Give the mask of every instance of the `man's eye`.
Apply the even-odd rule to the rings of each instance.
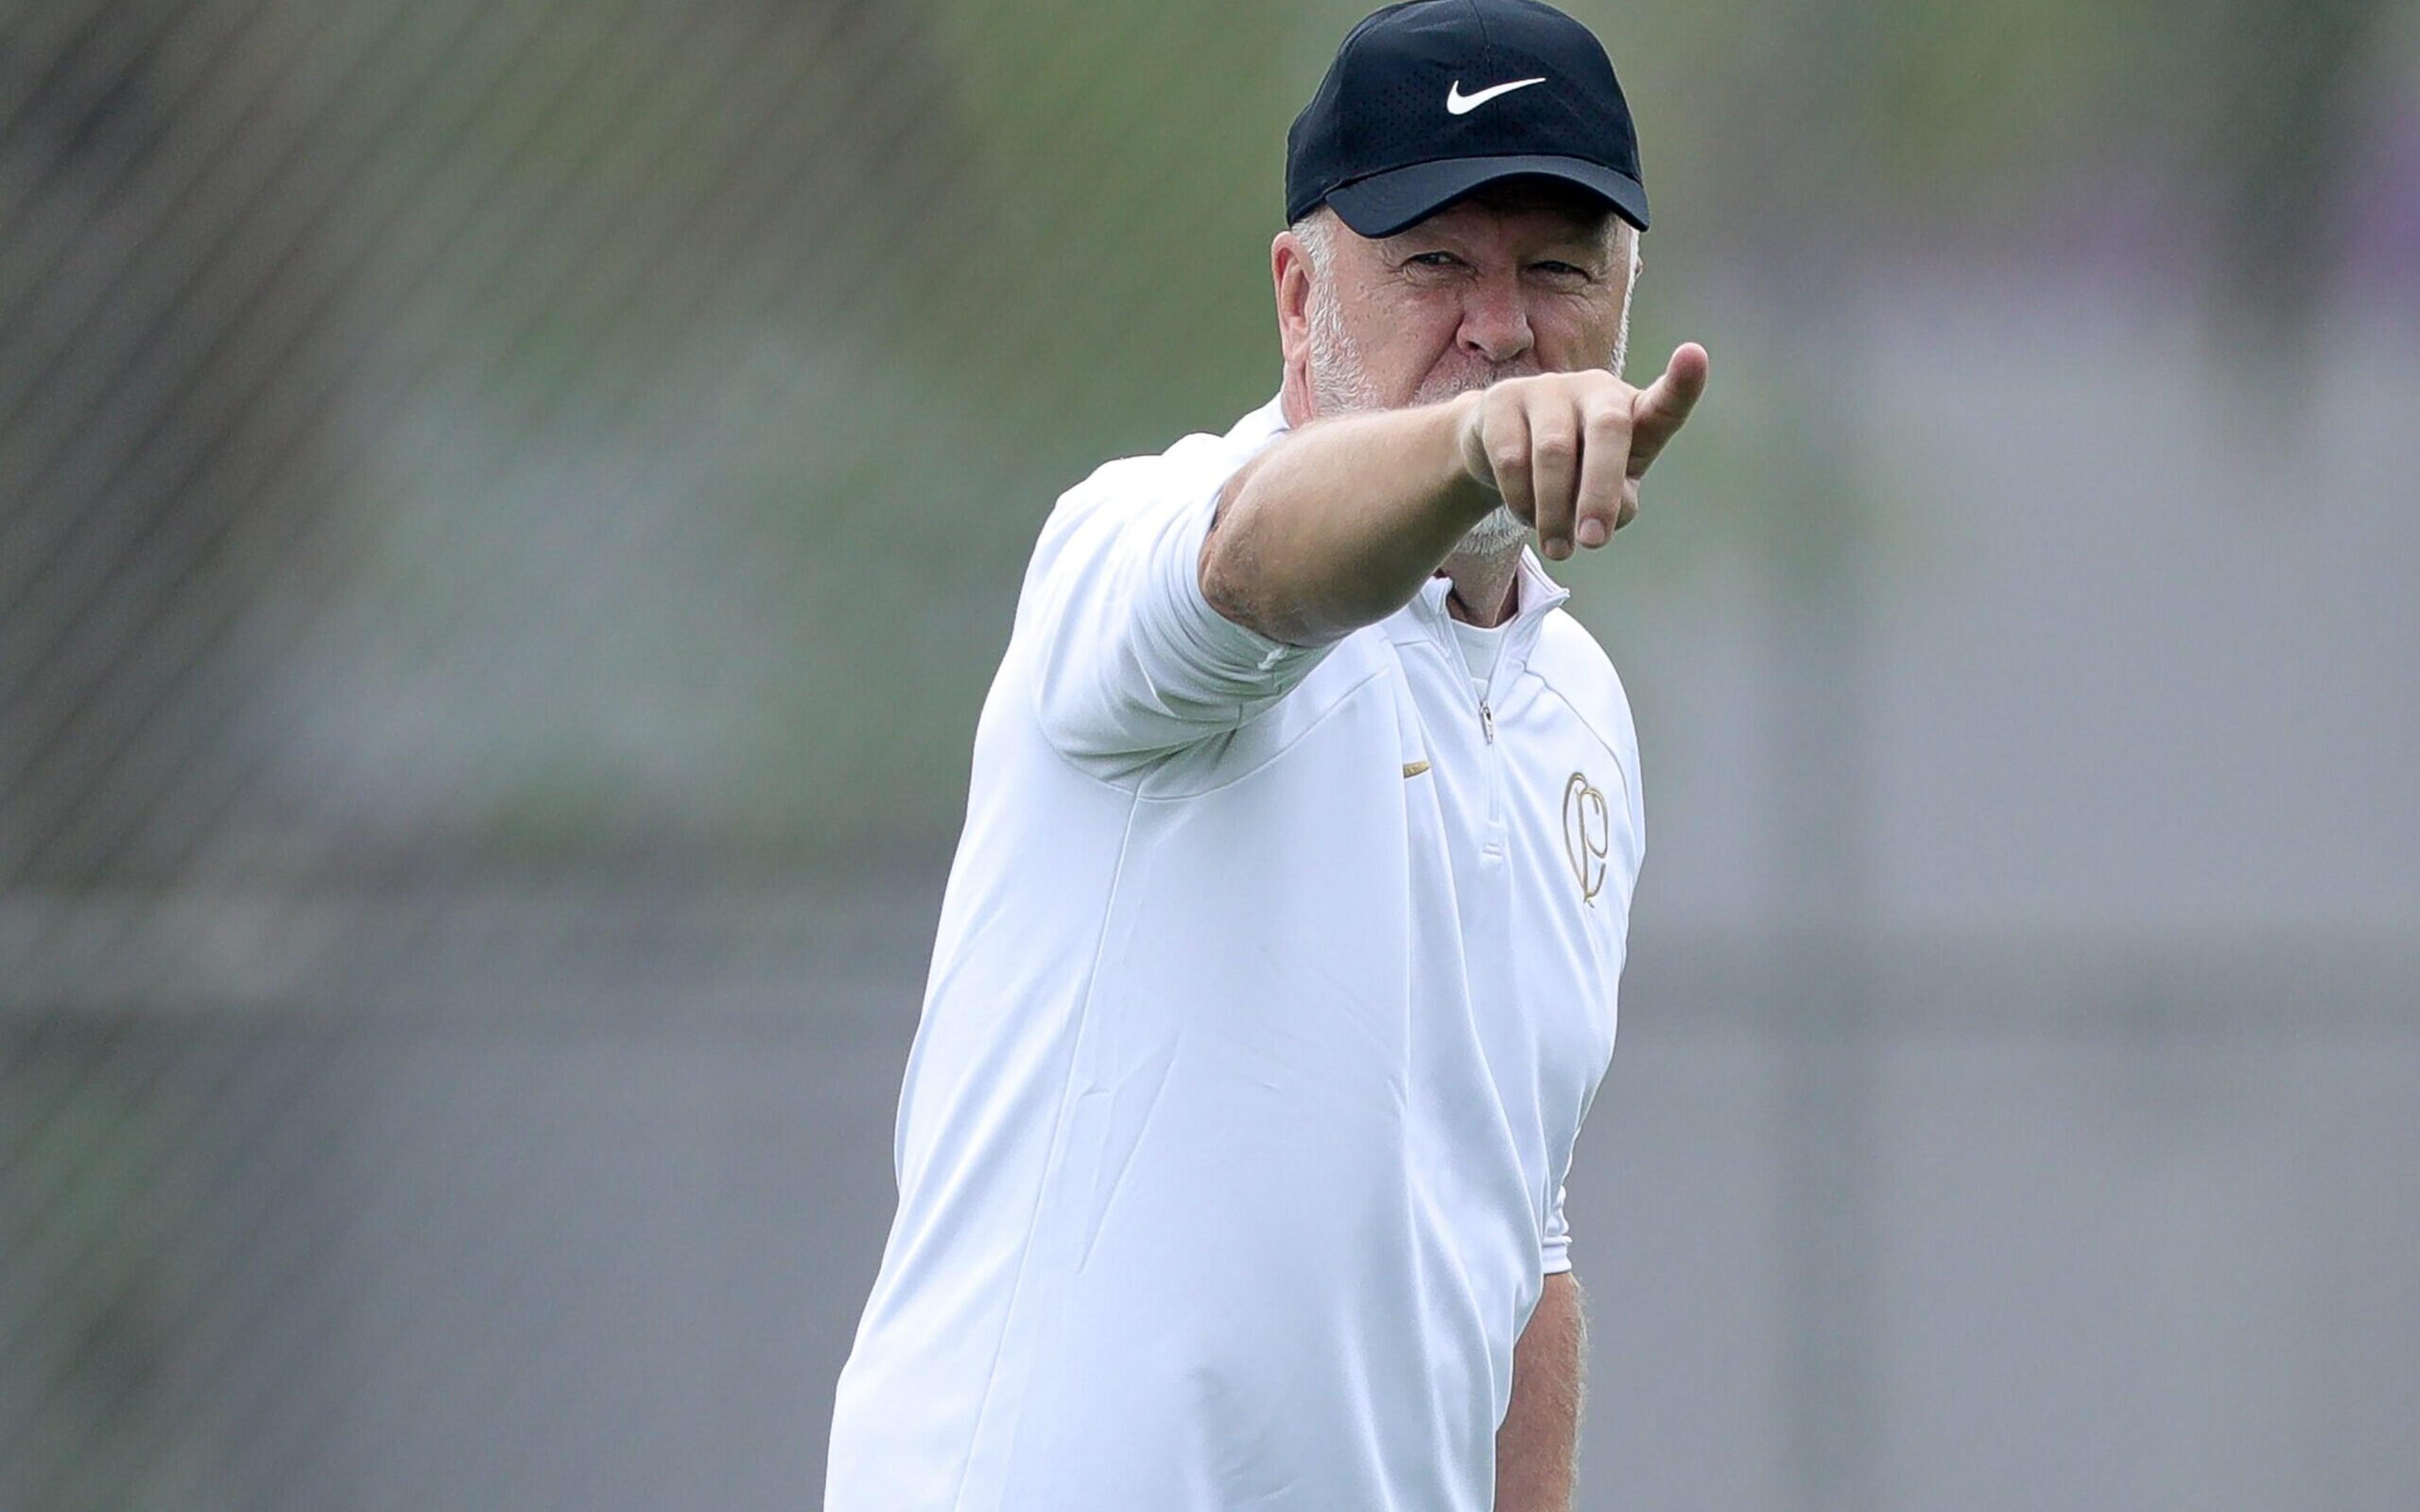
[[[1410,264],[1435,268],[1450,268],[1458,265],[1459,259],[1450,253],[1438,252],[1429,252],[1413,255],[1409,260]]]
[[[1532,265],[1539,271],[1557,278],[1586,280],[1590,276],[1587,270],[1566,262],[1548,260]]]

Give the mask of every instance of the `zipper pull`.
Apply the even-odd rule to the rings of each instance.
[[[1496,733],[1492,709],[1486,700],[1482,698],[1480,703],[1480,715],[1485,742],[1491,745],[1495,743]]]

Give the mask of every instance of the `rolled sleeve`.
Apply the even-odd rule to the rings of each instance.
[[[1063,752],[1078,758],[1129,758],[1169,751],[1237,726],[1293,689],[1317,664],[1326,648],[1292,646],[1229,620],[1208,603],[1201,589],[1198,562],[1225,482],[1237,463],[1212,469],[1171,466],[1171,457],[1111,465],[1063,501],[1028,582],[1028,608],[1017,632],[1032,640],[1036,707],[1046,734]]]

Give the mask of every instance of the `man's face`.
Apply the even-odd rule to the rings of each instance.
[[[1398,235],[1373,240],[1329,220],[1325,269],[1305,270],[1309,283],[1299,319],[1286,321],[1289,355],[1304,359],[1319,413],[1434,402],[1506,378],[1620,365],[1633,272],[1634,231],[1601,207],[1572,195],[1514,190],[1466,199]]]
[[[1279,239],[1277,269],[1281,336],[1289,367],[1299,373],[1311,417],[1434,402],[1509,378],[1600,366],[1621,373],[1636,261],[1636,231],[1596,203],[1571,194],[1510,186],[1455,204],[1395,237],[1369,240],[1326,216],[1325,256],[1318,267],[1291,232]],[[1459,553],[1499,559],[1518,549],[1528,530],[1504,506],[1473,526]]]

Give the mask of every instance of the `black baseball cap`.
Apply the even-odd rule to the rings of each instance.
[[[1588,190],[1641,230],[1649,222],[1629,108],[1602,44],[1585,25],[1539,0],[1411,0],[1373,12],[1349,32],[1315,95],[1289,131],[1286,177],[1287,221],[1296,222],[1325,201],[1353,231],[1372,239],[1395,234],[1485,185],[1514,177],[1545,177]]]

